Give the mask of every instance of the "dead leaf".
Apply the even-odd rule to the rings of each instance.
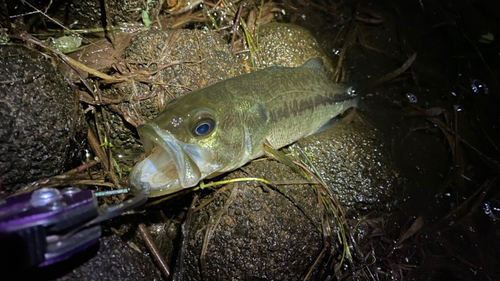
[[[125,49],[129,46],[131,40],[138,32],[132,33],[123,33],[115,34],[115,49],[110,42],[106,40],[102,40],[99,42],[94,44],[90,44],[86,47],[80,50],[67,55],[69,57],[84,64],[88,67],[93,69],[100,70],[109,67],[113,64],[118,62]],[[77,81],[81,78],[76,72],[65,63],[61,62],[58,66],[59,71],[67,78],[73,81]],[[82,71],[84,78],[87,78],[88,73]]]

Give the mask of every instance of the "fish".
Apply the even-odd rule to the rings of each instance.
[[[162,111],[153,119],[137,127],[147,157],[135,165],[128,178],[132,193],[146,192],[149,197],[163,196],[196,186],[201,180],[214,177],[241,167],[250,161],[264,155],[266,145],[274,149],[279,149],[320,130],[331,120],[351,107],[357,107],[358,99],[354,87],[340,83],[334,83],[329,79],[321,58],[312,58],[299,67],[271,67],[221,81],[201,89],[195,90],[179,98],[170,100]]]

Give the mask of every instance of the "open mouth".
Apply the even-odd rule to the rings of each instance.
[[[163,130],[153,123],[138,126],[139,133],[148,157],[136,165],[133,169],[130,175],[130,182],[134,193],[145,190],[149,197],[159,196],[173,193],[182,189],[195,186],[200,180],[202,176],[197,164],[195,158],[200,158],[198,153],[189,146],[180,142],[167,131]]]

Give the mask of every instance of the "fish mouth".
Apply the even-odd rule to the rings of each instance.
[[[144,190],[151,197],[164,195],[176,192],[182,189],[195,186],[204,176],[197,163],[203,162],[202,154],[198,148],[192,145],[185,144],[176,139],[170,132],[162,129],[154,123],[142,124],[137,128],[145,149],[148,156],[134,167],[130,175],[129,180],[132,187],[131,189],[133,193],[138,193]]]

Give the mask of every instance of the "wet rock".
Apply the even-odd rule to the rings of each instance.
[[[380,207],[387,209],[393,202],[391,198],[397,190],[399,180],[399,174],[382,141],[381,136],[373,126],[355,110],[338,122],[330,129],[305,138],[290,146],[290,150],[301,149],[308,156],[310,168],[317,171],[322,180],[326,183],[333,193],[348,210],[358,212],[375,211]]]
[[[297,25],[281,23],[270,23],[263,26],[259,29],[259,47],[262,52],[263,67],[276,66],[281,66],[292,67],[299,66],[308,60],[312,58],[318,57],[322,58],[326,69],[333,74],[333,67],[329,59],[321,48],[313,35],[306,29]]]
[[[191,226],[184,263],[184,276],[189,280],[200,280],[201,278],[209,280],[228,280],[232,278],[243,280],[298,280],[305,276],[311,265],[321,252],[323,245],[322,235],[317,228],[320,223],[317,197],[311,187],[302,185],[280,187],[282,193],[255,183],[241,183],[230,186],[224,194],[196,213]],[[253,162],[247,167],[249,172],[260,177],[261,173],[274,174],[276,178],[297,178],[297,175],[293,175],[285,165],[272,161]],[[245,176],[243,172],[235,172],[229,177],[240,177]],[[202,202],[211,199],[206,197]]]
[[[232,77],[243,74],[243,68],[229,50],[227,42],[219,32],[182,29],[180,30],[169,30],[165,31],[153,30],[143,32],[137,35],[126,50],[123,56],[125,60],[148,64],[147,71],[161,70],[157,76],[153,76],[153,81],[158,82],[156,90],[165,92],[157,96],[162,100],[157,100],[158,107],[153,109],[142,108],[142,114],[148,118],[155,116],[162,108],[162,103],[171,98],[183,95],[190,91],[207,86],[219,81]],[[182,62],[172,67],[160,68],[175,61]]]
[[[106,13],[109,19],[108,25],[118,25],[124,23],[136,23],[142,21],[142,12],[147,10],[148,16],[152,19],[156,19],[161,9],[161,5],[162,1],[154,0],[146,2],[145,1],[115,0],[106,1],[106,12],[103,11],[102,3],[98,0],[87,0],[83,1],[56,1],[51,7],[52,16],[57,19],[66,26],[70,26],[73,28],[96,28],[103,27],[103,22],[106,22]]]
[[[80,151],[80,144],[85,138],[85,127],[75,102],[74,92],[45,56],[24,46],[18,45],[6,45],[0,47],[0,78],[0,175],[2,183],[2,193],[11,194],[22,185],[29,182],[61,173],[67,169]]]

